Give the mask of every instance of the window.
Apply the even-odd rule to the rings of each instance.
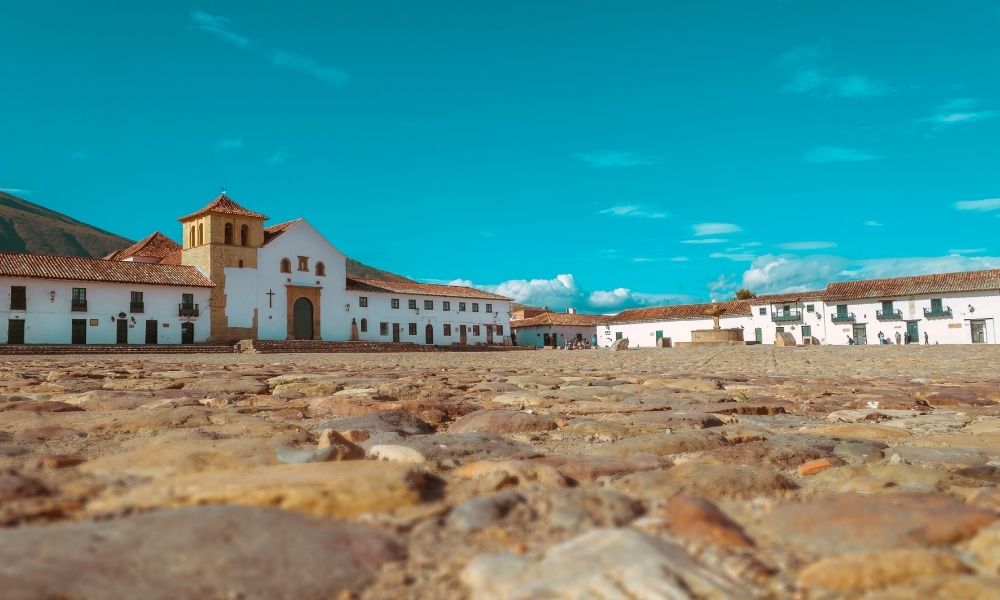
[[[388,323],[386,322],[380,322],[379,329],[379,335],[384,336],[388,335]]]
[[[226,223],[224,227],[224,243],[228,245],[232,245],[234,238],[233,225],[230,223]]]
[[[623,333],[621,332],[616,332],[615,335],[615,339],[617,340],[621,340],[623,337]]]
[[[479,312],[479,304],[477,303],[472,303],[472,312]]]
[[[837,318],[846,318],[848,314],[847,311],[847,305],[836,305]]]
[[[26,286],[11,286],[10,303],[10,310],[26,310]]]
[[[315,274],[318,276],[326,276],[325,268],[325,264],[320,261],[316,263],[315,270]]]
[[[451,325],[449,324],[444,324],[443,327],[443,335],[446,336],[450,336],[451,334]]]
[[[238,266],[239,268],[243,268],[244,266],[244,262],[242,259],[238,261]]]
[[[360,322],[360,331],[364,333],[365,332],[367,332],[367,320],[366,318],[362,318]]]
[[[472,330],[474,336],[479,336],[480,334],[480,326],[478,325],[473,325]]]
[[[485,312],[488,313],[493,313],[493,311],[492,304],[488,303],[485,306]]]
[[[943,303],[942,299],[931,299],[931,311],[938,313],[943,312]]]
[[[204,244],[204,225],[203,223],[199,223],[198,228],[198,245],[200,245]]]
[[[787,304],[782,306],[782,314],[785,315],[789,315],[790,313],[790,305]]]
[[[86,288],[72,288],[71,309],[74,311],[86,311],[87,309]]]
[[[432,300],[425,300],[424,303],[424,309],[427,310],[433,310],[434,306],[434,304]]]
[[[418,335],[417,334],[417,324],[415,323],[409,323],[408,326],[408,334],[412,336]]]
[[[761,315],[765,315],[767,314],[767,310],[766,307],[760,307],[759,310],[759,314]]]
[[[190,309],[194,307],[194,295],[191,293],[183,293],[182,296],[182,308]]]
[[[503,326],[501,325],[496,325],[496,331],[497,335],[503,335]]]
[[[459,302],[458,309],[459,312],[463,312],[466,311],[466,303],[464,302]]]
[[[363,297],[359,297],[359,307],[368,307],[368,299],[369,298],[361,296]]]
[[[806,337],[811,337],[811,326],[809,325],[803,325],[801,328],[801,332],[803,339],[808,338]]]
[[[888,314],[893,312],[893,301],[882,301],[882,308],[883,314]]]
[[[392,309],[399,309],[400,307],[400,302],[398,298],[392,298],[390,301],[390,305]]]
[[[194,225],[191,225],[189,231],[189,240],[188,242],[189,246],[195,246],[197,243],[196,233],[196,229]]]
[[[287,258],[282,258],[280,264],[280,273],[291,273],[291,261]]]
[[[308,261],[308,257],[300,256],[298,258],[298,271],[305,272],[309,271]]]
[[[408,302],[408,308],[414,310],[418,309],[417,308],[417,301],[414,299],[409,299]]]
[[[443,301],[442,304],[442,310],[446,311],[450,311],[450,301]]]
[[[240,231],[240,246],[249,246],[249,227],[246,225],[242,225]]]
[[[144,301],[143,292],[139,291],[130,291],[130,313],[144,313]]]
[[[806,311],[812,313],[810,312],[814,312],[814,304],[807,304],[806,307]]]

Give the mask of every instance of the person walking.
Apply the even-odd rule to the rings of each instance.
[[[878,336],[877,335],[879,342],[880,345],[884,345],[886,342],[884,333],[881,331],[879,331]]]
[[[898,330],[895,334],[896,344],[899,345],[901,344],[902,338],[902,337],[899,331]]]
[[[929,345],[929,337],[927,332],[925,330],[924,335],[924,345]]]

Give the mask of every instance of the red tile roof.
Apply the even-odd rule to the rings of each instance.
[[[173,253],[181,250],[181,246],[174,241],[163,234],[157,231],[129,247],[112,253],[105,257],[106,260],[124,260],[135,257],[161,259]]]
[[[290,228],[301,220],[301,218],[273,225],[264,229],[264,244],[266,244]]]
[[[194,267],[190,266],[58,256],[11,253],[0,253],[0,276],[119,283],[126,283],[196,287],[214,287],[213,283]]]
[[[347,278],[347,291],[366,291],[376,293],[391,293],[430,296],[446,296],[462,298],[508,301],[512,299],[503,296],[487,292],[471,287],[391,281],[368,279],[361,279]]]
[[[573,326],[590,327],[595,326],[600,322],[606,321],[608,317],[602,315],[559,313],[548,312],[528,318],[516,320],[512,320],[510,323],[511,328],[535,327],[544,326]]]
[[[823,298],[828,301],[862,299],[874,299],[926,294],[987,291],[1000,290],[1000,269],[890,278],[829,283]]]
[[[223,193],[199,210],[195,212],[180,218],[179,221],[183,222],[207,213],[213,213],[226,214],[259,219],[267,220],[267,216],[247,209],[237,203]]]
[[[825,296],[825,290],[812,290],[810,291],[788,292],[778,294],[762,295],[749,299],[750,305],[774,304],[812,300],[822,300]]]
[[[601,323],[653,322],[666,320],[681,319],[711,318],[704,312],[713,307],[713,303],[677,305],[631,309],[623,311],[616,315],[602,319]],[[715,304],[724,309],[721,317],[744,316],[750,316],[750,301],[746,300],[721,302]]]

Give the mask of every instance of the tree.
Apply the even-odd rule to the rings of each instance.
[[[755,298],[757,297],[757,294],[753,291],[747,288],[741,288],[734,293],[734,300],[745,300]]]

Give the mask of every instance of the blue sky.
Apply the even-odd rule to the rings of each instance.
[[[761,292],[820,286],[829,280],[1000,266],[1000,82],[996,36],[1000,28],[1000,2],[517,2],[249,2],[0,2],[0,188],[136,240],[155,228],[177,237],[176,217],[198,208],[224,188],[237,200],[280,221],[305,215],[350,257],[425,281],[461,280],[500,290],[528,302],[609,312],[624,307],[726,297],[743,284]]]

